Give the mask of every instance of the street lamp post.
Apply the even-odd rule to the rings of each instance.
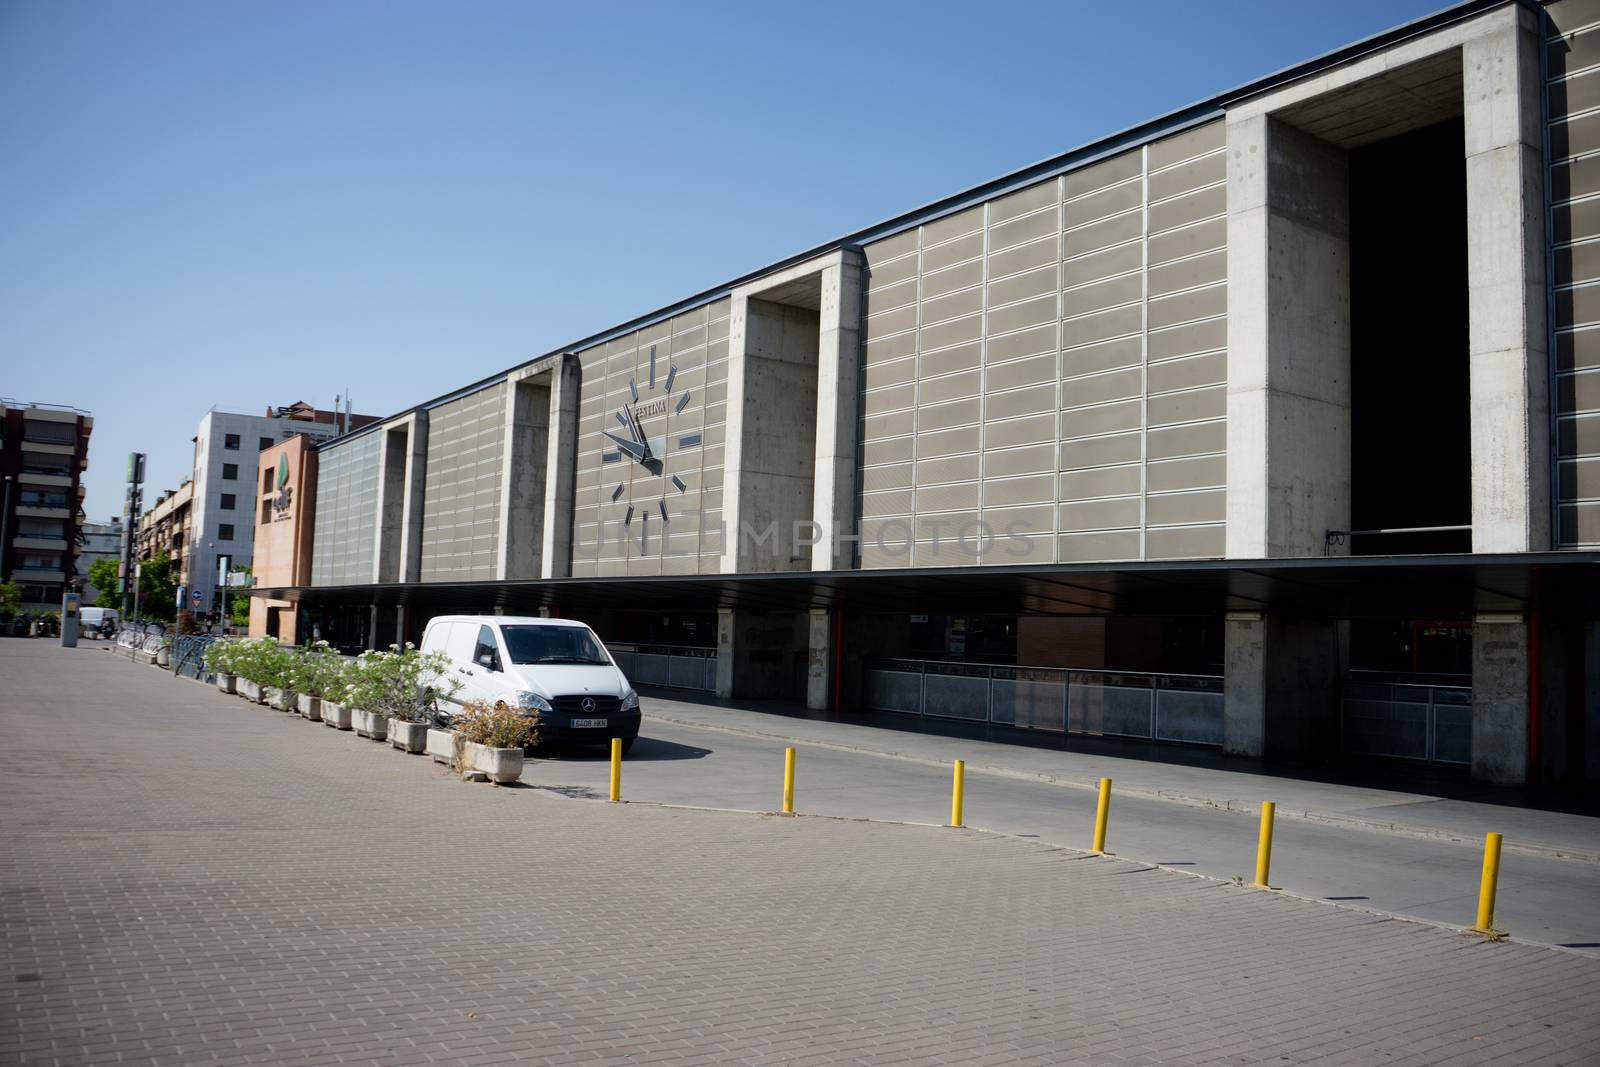
[[[11,493],[13,481],[13,475],[8,474],[4,475],[4,502],[0,509],[0,581],[6,580],[7,575],[4,564],[7,556],[9,525],[9,520],[11,509]]]

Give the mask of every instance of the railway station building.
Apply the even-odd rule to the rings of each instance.
[[[283,525],[257,542],[257,631],[364,648],[417,637],[432,615],[463,612],[545,613],[589,621],[635,681],[746,699],[805,700],[811,708],[969,721],[1008,731],[1210,746],[1239,756],[1302,762],[1396,760],[1455,767],[1485,783],[1584,786],[1600,771],[1600,0],[1470,0],[650,310],[331,441],[282,445],[261,453],[259,522]]]

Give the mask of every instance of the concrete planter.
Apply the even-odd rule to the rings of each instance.
[[[305,718],[311,721],[321,721],[321,699],[305,694],[299,694],[297,700],[299,713]]]
[[[524,751],[520,748],[495,748],[467,741],[464,745],[465,761],[470,769],[486,775],[490,781],[496,784],[507,784],[518,780],[524,768]]]
[[[278,710],[287,712],[295,710],[295,695],[279,688],[273,687],[263,687],[263,701]]]
[[[239,678],[236,684],[236,691],[247,700],[256,703],[263,703],[263,688],[258,684],[245,678]]]
[[[410,754],[421,754],[426,750],[428,727],[423,723],[404,722],[398,719],[390,719],[388,726],[388,736],[391,744],[394,748]]]
[[[426,731],[425,751],[435,762],[450,765],[455,763],[455,735],[453,731],[429,727]]]
[[[341,730],[350,730],[352,726],[352,708],[323,700],[320,710],[324,725]]]
[[[379,741],[385,740],[387,736],[388,717],[358,709],[353,709],[351,714],[353,727],[356,733],[360,736]]]
[[[236,684],[237,679],[235,675],[226,673],[218,673],[215,682],[217,689],[221,692],[231,694],[235,692]]]

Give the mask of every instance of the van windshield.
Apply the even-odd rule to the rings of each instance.
[[[516,664],[549,664],[610,665],[610,660],[591,633],[586,629],[570,626],[507,625],[501,627],[509,657]]]

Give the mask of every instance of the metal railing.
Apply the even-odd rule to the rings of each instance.
[[[870,662],[866,670],[865,703],[870,709],[1046,732],[1100,735],[1218,746],[1222,744],[1223,680],[1221,676],[1091,670],[896,659]]]
[[[607,642],[606,647],[631,683],[714,693],[716,688],[717,650],[713,648]]]
[[[1472,757],[1471,733],[1473,693],[1471,686],[1380,682],[1353,679],[1345,681],[1341,695],[1340,733],[1342,750],[1353,754],[1372,755],[1434,763],[1470,765]]]

